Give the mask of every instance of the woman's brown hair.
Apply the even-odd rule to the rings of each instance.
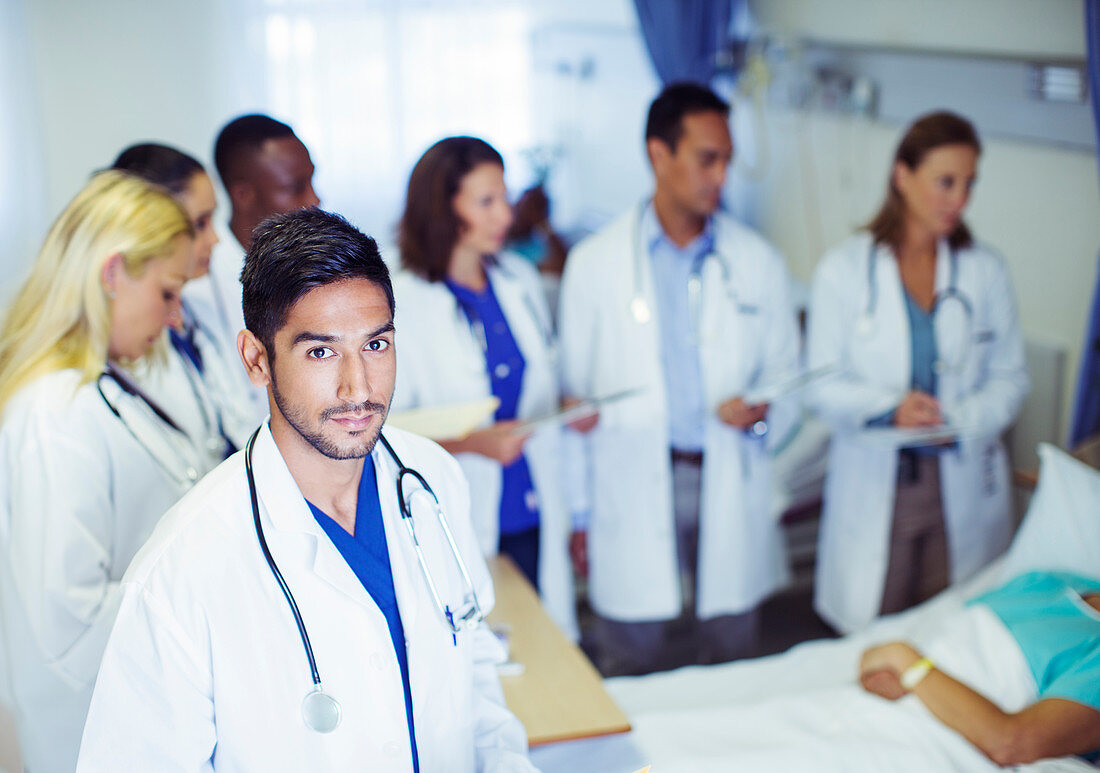
[[[968,120],[956,114],[946,111],[938,111],[922,116],[910,126],[898,146],[890,169],[886,199],[875,216],[866,226],[876,244],[886,244],[898,253],[904,235],[906,204],[894,181],[895,168],[898,163],[902,163],[911,170],[915,170],[930,151],[945,145],[968,145],[980,154],[981,146],[976,130]],[[969,247],[973,241],[971,232],[961,219],[947,238],[950,248],[955,249]]]
[[[439,281],[446,276],[451,254],[465,225],[453,208],[452,202],[464,177],[478,165],[488,163],[504,168],[502,156],[487,143],[475,137],[460,136],[446,138],[432,145],[417,162],[410,176],[405,209],[398,225],[398,243],[403,267],[432,282]]]

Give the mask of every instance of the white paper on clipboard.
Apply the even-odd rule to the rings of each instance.
[[[483,424],[485,420],[493,415],[499,405],[499,399],[494,397],[467,402],[413,409],[389,415],[386,421],[387,426],[393,426],[438,441],[462,438]]]
[[[751,389],[742,398],[747,405],[758,405],[764,403],[770,403],[777,399],[802,389],[813,383],[834,375],[839,369],[836,364],[831,364],[798,374],[792,377]]]
[[[525,421],[516,428],[515,432],[523,434],[535,431],[545,426],[557,424],[567,424],[577,420],[591,416],[599,411],[601,406],[616,402],[639,394],[645,391],[645,387],[635,387],[599,397],[585,399],[574,405],[548,414]]]
[[[935,427],[869,427],[862,430],[860,434],[865,441],[896,448],[907,448],[939,445],[952,443],[963,437],[976,431],[975,426],[946,424]]]

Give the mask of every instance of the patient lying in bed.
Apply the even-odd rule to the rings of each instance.
[[[775,677],[774,685],[738,702],[697,708],[650,708],[631,717],[656,770],[664,771],[851,771],[994,771],[1001,765],[1089,752],[1100,747],[1100,580],[1047,572],[1025,574],[921,627],[901,633],[913,643],[895,642],[852,652],[851,659],[831,656],[842,644],[818,646],[815,657],[801,657],[793,680],[775,669],[790,670],[790,656],[754,667]],[[1041,763],[1041,769],[1085,769],[1081,760]],[[807,662],[817,662],[816,670],[806,672]],[[751,663],[739,669],[747,675]],[[729,667],[730,678],[739,670]]]
[[[1100,582],[1080,576],[1060,573],[1029,572],[975,599],[960,615],[962,625],[985,637],[1003,639],[993,647],[1005,650],[1005,660],[989,663],[1021,688],[1012,695],[986,695],[962,677],[936,667],[935,661],[907,642],[892,642],[868,649],[861,658],[860,681],[865,690],[894,701],[912,693],[940,722],[958,732],[998,765],[1016,765],[1047,758],[1089,753],[1100,748]],[[995,698],[1011,698],[999,705]]]

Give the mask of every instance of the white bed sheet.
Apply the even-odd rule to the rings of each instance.
[[[1000,562],[996,562],[970,581],[948,590],[913,610],[880,620],[865,630],[841,639],[805,643],[779,655],[717,666],[691,667],[643,677],[608,679],[605,687],[634,724],[633,742],[656,773],[727,771],[861,771],[991,771],[1000,770],[959,735],[940,724],[914,699],[905,699],[899,707],[854,687],[860,653],[873,643],[897,639],[919,640],[963,608],[965,601],[999,582]],[[1069,758],[1016,768],[1030,773],[1097,770],[1079,759]],[[1004,663],[1004,653],[997,652],[998,666]]]

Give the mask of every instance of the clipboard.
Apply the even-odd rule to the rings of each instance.
[[[831,364],[800,373],[792,377],[750,389],[742,398],[747,405],[758,405],[764,403],[770,403],[777,399],[798,391],[816,382],[834,375],[839,369],[836,364]]]
[[[567,424],[596,414],[602,406],[641,394],[645,391],[645,387],[634,387],[598,397],[584,399],[575,405],[527,420],[518,426],[515,431],[518,434],[526,434],[548,426]]]
[[[414,409],[389,415],[385,424],[438,441],[462,438],[480,426],[497,411],[500,401],[496,396],[480,400]]]
[[[861,438],[870,443],[898,448],[912,448],[953,443],[977,430],[976,426],[946,424],[934,427],[869,427],[860,431]]]

